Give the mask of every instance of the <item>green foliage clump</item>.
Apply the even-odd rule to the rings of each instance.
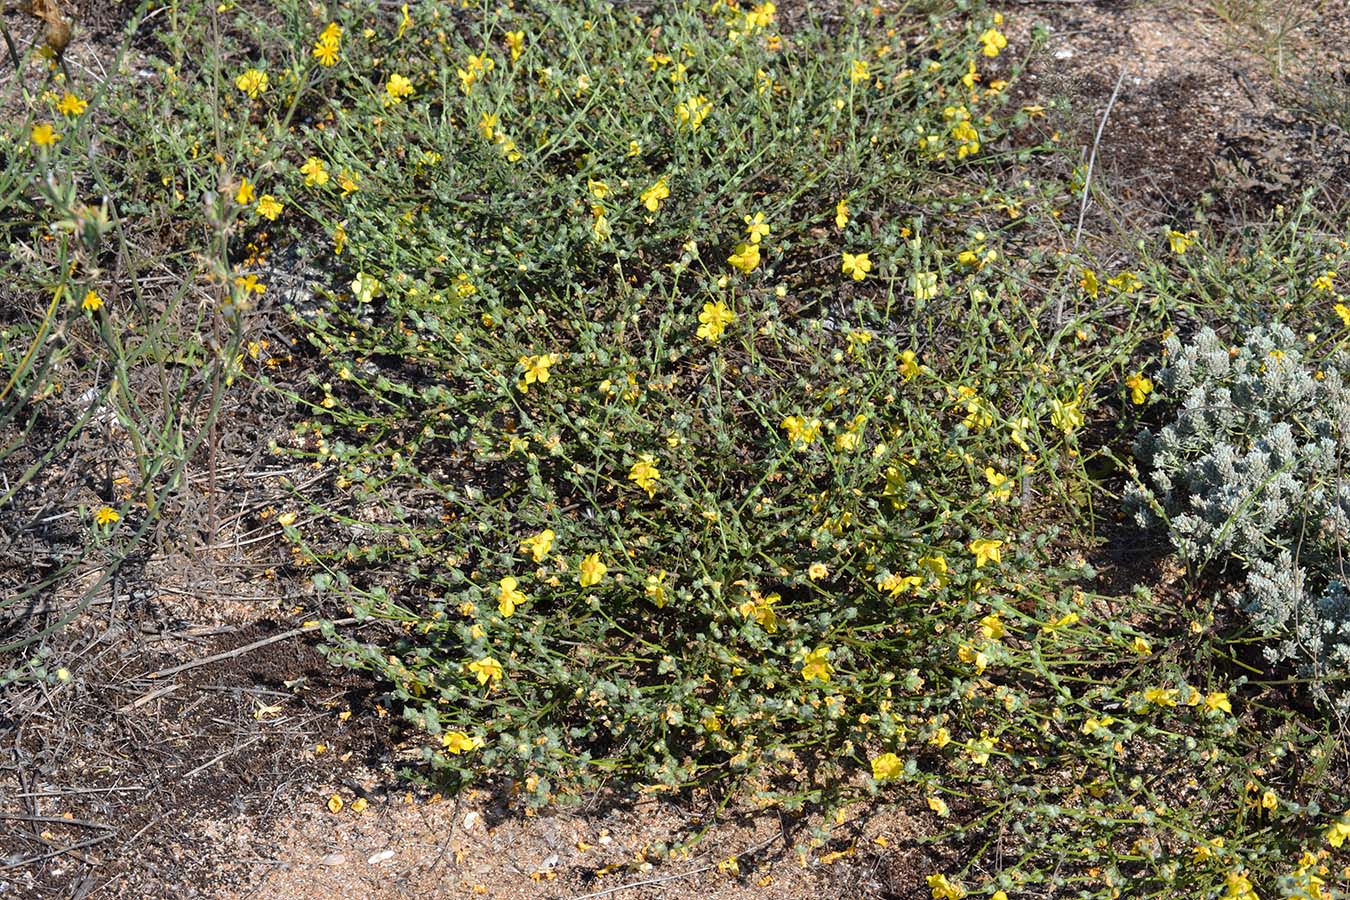
[[[1168,364],[1159,377],[1161,394],[1179,404],[1175,418],[1157,431],[1140,435],[1135,451],[1147,469],[1145,481],[1130,492],[1141,525],[1164,523],[1181,557],[1196,567],[1232,558],[1244,567],[1247,581],[1242,603],[1260,633],[1276,639],[1263,650],[1269,661],[1297,660],[1325,699],[1329,680],[1350,673],[1350,605],[1346,601],[1340,555],[1350,534],[1350,483],[1342,474],[1350,451],[1350,393],[1343,376],[1347,361],[1340,353],[1320,360],[1306,352],[1307,344],[1284,324],[1254,328],[1239,345],[1231,346],[1208,327],[1185,345],[1174,335],[1164,343]],[[1350,695],[1335,692],[1336,709],[1350,710]]]
[[[340,83],[334,97],[357,104],[382,93],[382,131],[337,126],[312,132],[332,170],[367,155],[354,140],[398,144],[354,191],[310,190],[325,222],[343,221],[345,273],[316,309],[297,309],[337,376],[301,433],[322,437],[354,516],[383,523],[313,556],[400,570],[394,584],[347,565],[320,580],[358,593],[357,613],[404,622],[408,637],[392,645],[339,642],[335,656],[388,677],[407,716],[443,742],[427,759],[463,779],[488,771],[518,776],[536,802],[573,796],[616,773],[669,790],[735,774],[774,794],[773,779],[809,770],[836,786],[878,753],[942,725],[933,692],[964,689],[938,673],[1000,654],[973,623],[1009,615],[1004,580],[1021,590],[1066,567],[1046,555],[1047,535],[1018,527],[1023,479],[1057,463],[1064,435],[1082,424],[1082,391],[1050,389],[1053,352],[1009,323],[1037,316],[1006,290],[989,234],[931,232],[927,213],[952,209],[953,197],[923,187],[928,172],[980,171],[979,141],[1003,133],[1003,90],[969,77],[981,48],[975,21],[933,22],[920,50],[866,18],[835,32],[810,22],[785,37],[769,30],[773,10],[673,8],[648,23],[610,6],[490,10],[473,38],[406,54],[380,81]],[[1011,343],[1002,368],[1038,385],[1023,392],[992,376],[989,346]],[[460,76],[429,108],[422,98],[451,63]],[[1040,425],[1052,401],[1063,406],[1064,432]],[[913,213],[888,204],[899,184],[910,193]],[[945,347],[953,356],[942,373],[924,363]],[[804,794],[801,778],[785,777],[786,797]],[[462,146],[452,161],[431,148]],[[433,204],[411,203],[409,183]]]

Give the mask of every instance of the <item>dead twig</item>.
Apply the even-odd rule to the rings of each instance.
[[[20,860],[12,863],[0,864],[0,871],[21,868],[59,856],[89,847],[106,841],[116,836],[116,832],[112,831],[65,847],[55,849],[46,853]]]
[[[177,690],[182,686],[177,683],[171,683],[148,693],[127,704],[117,709],[116,712],[120,714],[125,714],[133,711],[154,700],[167,695]]]
[[[266,735],[260,734],[219,754],[186,774],[183,778],[184,781],[188,781],[198,774],[207,769],[226,757],[240,751],[262,739]]]
[[[57,816],[32,816],[12,815],[0,813],[0,820],[70,825],[100,830],[115,831],[116,827],[103,824],[75,819],[69,819]]]
[[[141,677],[152,680],[164,678],[188,670],[244,655],[257,649],[319,629],[321,625],[316,623],[287,631],[240,647],[232,650],[193,660],[170,668],[147,674]],[[357,618],[346,618],[331,622],[334,626],[342,626],[357,623]]]
[[[711,863],[687,871],[659,877],[632,882],[603,890],[578,896],[573,900],[591,900],[624,891],[646,886],[660,884],[697,875],[717,868],[720,863]],[[780,839],[781,835],[776,835],[735,855],[739,857],[755,853]]]
[[[1073,246],[1076,251],[1080,244],[1096,158],[1105,127],[1118,96],[1127,69],[1122,65],[1115,85],[1098,127],[1091,150],[1080,203],[1080,210],[1074,237]],[[1060,292],[1056,302],[1056,327],[1063,326],[1064,293]]]
[[[62,797],[69,795],[105,793],[126,793],[141,792],[149,789],[144,785],[134,784],[120,787],[73,787],[14,794],[10,796],[17,798],[39,798]]]
[[[1126,71],[1124,66],[1122,66],[1107,105],[1097,129],[1091,150],[1080,205],[1080,211],[1075,232],[1074,244],[1075,250],[1080,244],[1095,162],[1105,127],[1118,96]]]

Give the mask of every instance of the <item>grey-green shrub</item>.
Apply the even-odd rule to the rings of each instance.
[[[1350,481],[1342,476],[1342,464],[1350,455],[1350,394],[1342,376],[1348,361],[1342,354],[1319,361],[1305,356],[1300,338],[1284,325],[1273,325],[1252,330],[1241,345],[1230,346],[1208,327],[1185,346],[1175,335],[1165,341],[1167,365],[1158,378],[1161,397],[1178,404],[1174,419],[1157,431],[1144,431],[1136,441],[1135,452],[1145,468],[1142,482],[1130,487],[1126,497],[1142,527],[1165,526],[1179,554],[1193,567],[1235,561],[1245,568],[1247,586],[1236,598],[1257,629],[1274,640],[1264,649],[1268,661],[1296,660],[1305,674],[1320,680],[1350,672],[1350,599],[1343,584],[1340,550],[1350,532]],[[1335,700],[1338,710],[1350,709],[1349,693]],[[1331,698],[1319,680],[1318,693]]]

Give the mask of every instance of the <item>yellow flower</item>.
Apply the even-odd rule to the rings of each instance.
[[[1220,711],[1231,714],[1232,710],[1231,702],[1225,692],[1210,692],[1205,696],[1204,701],[1205,706],[1211,711]]]
[[[832,665],[827,661],[831,651],[826,646],[822,646],[805,654],[801,671],[804,681],[818,680],[822,682],[829,682],[832,672]]]
[[[948,745],[951,741],[950,733],[946,727],[938,727],[929,739],[929,743],[940,749]]]
[[[789,441],[806,446],[812,443],[820,433],[821,423],[819,419],[812,419],[808,420],[799,415],[785,417],[779,426],[787,432]]]
[[[828,577],[829,573],[828,567],[824,563],[818,562],[813,562],[808,567],[808,578],[812,581],[818,581]]]
[[[364,272],[359,272],[349,285],[352,291],[353,296],[360,304],[370,304],[382,288],[381,283],[374,276]]]
[[[250,68],[238,76],[235,82],[237,89],[244,93],[251,99],[257,99],[268,88],[269,78],[267,74],[255,68]]]
[[[467,665],[468,670],[475,675],[480,685],[499,680],[503,677],[504,671],[500,663],[491,657],[485,657]]]
[[[1009,476],[1003,475],[991,467],[986,467],[984,473],[986,480],[992,488],[987,495],[994,500],[1010,500],[1012,480]]]
[[[453,755],[458,755],[463,752],[475,750],[482,746],[482,741],[461,731],[452,731],[444,734],[442,740],[445,751]]]
[[[745,274],[752,272],[759,264],[761,260],[760,247],[758,243],[740,243],[735,248],[733,253],[728,259],[728,263]]]
[[[271,194],[266,194],[258,199],[256,207],[258,215],[270,221],[274,221],[281,213],[284,209],[283,205],[279,202]]]
[[[984,637],[989,640],[998,640],[1004,637],[1006,632],[1005,627],[999,615],[996,613],[987,615],[980,620],[980,629]]]
[[[863,281],[872,267],[872,263],[867,252],[856,254],[846,252],[842,253],[842,272],[857,281]]]
[[[1312,288],[1319,291],[1330,292],[1334,290],[1334,280],[1337,276],[1337,272],[1328,270],[1323,274],[1317,277],[1312,283]]]
[[[852,60],[850,67],[850,81],[854,84],[866,81],[870,79],[871,75],[869,66],[867,62],[860,60]]]
[[[967,414],[963,420],[963,426],[973,431],[980,431],[992,425],[994,418],[994,410],[987,400],[981,397],[973,397],[966,402],[965,407]]]
[[[52,126],[46,122],[32,127],[31,132],[31,139],[33,143],[41,147],[51,147],[61,139],[61,135],[55,132]]]
[[[988,664],[987,655],[982,651],[977,650],[973,647],[967,644],[962,644],[958,649],[958,659],[963,663],[974,666],[977,674],[982,674]]]
[[[911,380],[921,372],[921,368],[918,362],[915,352],[911,350],[906,350],[901,353],[899,367],[899,373],[905,381]]]
[[[1333,847],[1338,848],[1342,847],[1347,837],[1350,837],[1350,811],[1342,815],[1341,819],[1331,825],[1325,833],[1326,839]]]
[[[704,120],[710,114],[712,106],[705,96],[699,95],[680,102],[676,106],[675,111],[678,124],[685,125],[692,131],[698,130]]]
[[[385,88],[388,101],[394,103],[400,103],[414,93],[414,89],[410,80],[406,77],[398,73],[394,73],[388,79]]]
[[[88,103],[70,92],[65,92],[61,100],[57,106],[57,111],[68,117],[76,117],[82,114],[85,110]]]
[[[771,227],[766,221],[763,212],[757,212],[753,216],[747,215],[743,216],[750,244],[759,244],[762,238],[768,236],[771,232]]]
[[[775,592],[764,596],[752,591],[751,599],[737,607],[741,615],[748,619],[752,618],[768,633],[777,633],[778,618],[773,606],[781,600],[781,595]]]
[[[595,215],[592,226],[593,235],[597,242],[602,242],[610,238],[612,234],[612,227],[608,219],[603,213],[603,208],[597,205],[593,208],[593,212],[600,209],[599,213]]]
[[[958,883],[950,882],[944,874],[935,874],[926,876],[926,881],[931,893],[932,900],[962,900],[966,895],[964,888]]]
[[[543,562],[547,557],[551,549],[556,536],[555,532],[551,529],[545,529],[536,535],[521,542],[520,547],[529,551],[535,562]]]
[[[632,467],[627,477],[648,493],[649,497],[654,497],[655,491],[655,485],[660,478],[660,474],[657,465],[657,458],[649,454],[642,454]]]
[[[857,449],[862,439],[861,430],[866,420],[866,415],[859,415],[852,423],[848,424],[835,435],[835,449],[841,452],[851,452]]]
[[[342,29],[336,22],[332,22],[324,30],[312,49],[312,54],[321,66],[330,67],[336,64],[339,58]]]
[[[1077,428],[1082,426],[1085,421],[1080,405],[1082,397],[1081,393],[1071,401],[1065,402],[1055,399],[1051,401],[1051,424],[1063,431],[1066,436],[1070,434]]]
[[[103,506],[95,512],[95,521],[98,526],[103,526],[117,522],[121,519],[119,513],[115,510],[107,506]]]
[[[1086,294],[1095,299],[1099,294],[1100,286],[1098,278],[1096,274],[1092,269],[1083,269],[1080,285]]]
[[[976,556],[976,567],[981,568],[987,561],[997,564],[1001,562],[1001,549],[1004,541],[988,539],[975,539],[968,546],[969,551]]]
[[[528,601],[526,595],[518,589],[518,580],[514,577],[508,576],[501,579],[499,583],[498,607],[501,615],[506,618],[511,617],[517,607]]]
[[[1106,730],[1110,725],[1115,723],[1116,720],[1110,716],[1105,716],[1100,719],[1094,716],[1089,716],[1085,721],[1080,730],[1085,735],[1091,737],[1096,736],[1099,731],[1104,732],[1103,737],[1110,737],[1110,732]]]
[[[991,58],[997,57],[1002,49],[1007,48],[1007,38],[995,28],[990,28],[981,34],[979,38],[982,45],[982,51],[985,56]]]
[[[872,774],[875,781],[882,782],[898,778],[902,775],[904,766],[902,761],[895,753],[887,752],[871,760]]]
[[[746,30],[752,32],[766,28],[771,24],[776,13],[776,5],[772,2],[762,2],[752,7],[745,15]]]
[[[721,338],[727,326],[734,323],[737,317],[735,313],[728,308],[724,302],[719,300],[714,303],[710,302],[705,304],[699,316],[700,325],[696,333],[698,337],[711,342],[715,342]]]
[[[246,178],[242,179],[239,187],[236,192],[235,199],[237,204],[246,205],[252,203],[255,197],[255,186]]]
[[[838,201],[835,212],[835,223],[837,228],[841,230],[845,228],[848,224],[850,211],[847,198]]]
[[[949,568],[944,556],[940,554],[922,557],[916,562],[917,567],[927,573],[937,588],[943,588],[949,581]]]
[[[1268,789],[1261,795],[1260,805],[1263,809],[1270,810],[1275,810],[1278,805],[1278,798],[1275,792]]]
[[[581,587],[585,588],[594,586],[600,583],[608,570],[606,565],[601,561],[599,553],[592,553],[585,558],[580,565],[579,583]]]
[[[1195,232],[1184,233],[1174,230],[1170,230],[1168,236],[1169,244],[1172,251],[1178,255],[1184,255],[1188,248],[1195,243]]]
[[[666,605],[667,599],[665,580],[667,574],[663,569],[659,574],[648,575],[645,580],[645,592],[657,608],[662,608]]]
[[[524,34],[523,30],[505,32],[505,39],[513,62],[519,59],[524,51]]]
[[[661,201],[670,196],[670,191],[666,183],[666,179],[662,177],[640,194],[640,200],[648,210],[654,212],[659,209]]]
[[[1062,616],[1053,619],[1042,626],[1042,631],[1052,636],[1056,635],[1059,631],[1072,625],[1077,624],[1080,620],[1079,614],[1075,612],[1069,612]]]
[[[299,170],[305,177],[305,185],[310,186],[324,186],[329,180],[329,174],[323,161],[315,157],[309,157]]]
[[[932,299],[938,294],[938,274],[933,272],[923,272],[912,275],[910,279],[910,286],[916,299],[921,302]]]
[[[1108,279],[1107,284],[1114,289],[1123,293],[1127,293],[1138,289],[1142,283],[1135,273],[1126,272]]]
[[[918,589],[923,583],[923,578],[917,575],[903,576],[892,573],[880,579],[877,584],[878,589],[889,593],[894,597],[898,597],[906,591]]]
[[[258,280],[257,275],[250,273],[249,275],[237,276],[234,280],[235,285],[241,288],[241,292],[244,296],[251,292],[261,295],[266,291],[266,285]]]
[[[99,294],[92,289],[87,292],[81,305],[83,310],[91,312],[98,311],[104,304],[104,302]]]
[[[1159,687],[1145,689],[1143,696],[1146,704],[1151,704],[1160,708],[1175,707],[1178,690],[1174,689],[1166,689]]]
[[[1141,373],[1133,373],[1125,379],[1125,385],[1131,392],[1131,399],[1134,404],[1139,405],[1143,404],[1153,389],[1153,382]]]
[[[1152,652],[1151,644],[1142,636],[1134,636],[1132,643],[1132,647],[1136,653],[1142,656],[1149,656]]]
[[[524,370],[522,380],[517,384],[517,388],[523,393],[528,393],[528,385],[537,383],[542,384],[549,380],[551,366],[558,361],[558,355],[546,353],[534,356],[523,356],[518,360]]]
[[[1245,872],[1241,871],[1235,871],[1228,874],[1225,879],[1225,892],[1220,900],[1260,900]]]
[[[926,801],[929,808],[940,817],[945,818],[950,815],[949,807],[941,797],[933,796],[929,796]]]
[[[978,765],[985,765],[998,742],[997,738],[988,736],[987,733],[982,733],[981,738],[970,743],[967,748],[967,756]]]

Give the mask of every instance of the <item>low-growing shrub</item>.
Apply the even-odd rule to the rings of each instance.
[[[1321,360],[1306,352],[1309,345],[1285,325],[1254,328],[1240,345],[1231,346],[1209,327],[1185,345],[1174,334],[1164,343],[1168,363],[1159,376],[1160,395],[1179,404],[1175,418],[1156,431],[1145,431],[1137,440],[1135,452],[1147,470],[1144,480],[1129,490],[1139,523],[1145,526],[1164,524],[1178,552],[1193,567],[1233,559],[1245,568],[1246,586],[1239,601],[1257,629],[1273,639],[1263,650],[1268,661],[1296,660],[1324,699],[1333,693],[1338,711],[1350,711],[1350,695],[1327,687],[1350,670],[1350,612],[1342,579],[1342,550],[1350,533],[1350,483],[1343,470],[1350,453],[1350,392],[1342,375],[1348,360],[1341,353]]]

